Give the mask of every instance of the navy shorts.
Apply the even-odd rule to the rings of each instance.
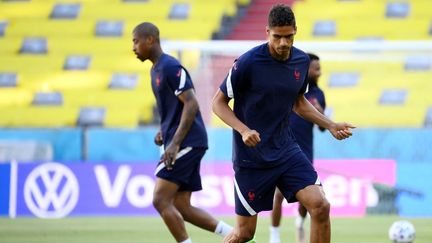
[[[177,158],[172,170],[167,170],[164,163],[159,163],[154,174],[158,177],[169,181],[179,185],[179,191],[198,191],[202,189],[201,179],[200,174],[200,164],[203,157],[206,151],[206,149],[187,147],[181,149],[178,153],[176,158]]]
[[[235,176],[234,184],[235,186],[235,200],[236,214],[243,216],[251,216],[256,214],[261,211],[265,211],[272,210],[274,194],[277,186],[289,203],[296,202],[295,194],[300,190],[310,185],[321,185],[318,176],[311,163],[301,151],[286,160],[286,162],[270,168],[247,168],[234,166]]]

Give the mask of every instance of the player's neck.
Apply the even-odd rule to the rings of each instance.
[[[156,47],[155,48],[151,55],[149,59],[150,59],[150,60],[153,64],[153,66],[155,66],[159,60],[163,53],[163,52],[160,46]]]
[[[286,61],[289,59],[291,52],[291,48],[287,53],[287,55],[280,55],[269,45],[268,45],[270,56],[274,59],[278,61]]]
[[[290,55],[290,51],[289,50],[288,55],[284,56],[286,55],[279,55],[276,53],[273,54],[272,57],[277,60],[280,61],[287,61],[289,59]]]

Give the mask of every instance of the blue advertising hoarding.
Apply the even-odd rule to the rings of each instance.
[[[59,218],[69,216],[135,216],[158,215],[152,204],[155,179],[154,174],[156,163],[105,163],[93,164],[77,162],[67,164],[63,163],[49,162],[47,163],[13,163],[0,165],[0,216],[24,217]],[[380,200],[373,196],[377,194],[370,191],[375,183],[383,184],[401,191],[394,203],[397,207],[399,215],[407,217],[414,216],[432,217],[432,211],[432,192],[427,181],[432,175],[432,165],[420,163],[397,167],[394,160],[318,160],[314,162],[323,183],[326,194],[333,207],[332,216],[363,216],[366,212],[366,208],[377,207]],[[232,170],[230,161],[214,161],[202,165],[202,173],[203,191],[193,194],[192,203],[198,207],[203,208],[215,214],[224,215],[233,215],[234,209]],[[291,215],[297,210],[295,204],[285,204],[284,214]],[[415,177],[419,178],[420,172],[423,179],[419,180],[411,180]]]

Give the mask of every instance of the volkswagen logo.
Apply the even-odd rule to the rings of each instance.
[[[61,218],[67,216],[75,207],[77,203],[79,195],[79,186],[76,177],[70,169],[62,164],[50,162],[42,164],[33,169],[26,179],[24,186],[24,199],[30,211],[39,218]]]

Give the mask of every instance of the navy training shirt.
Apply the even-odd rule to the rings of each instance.
[[[286,161],[293,155],[301,151],[289,126],[289,119],[294,104],[299,94],[303,94],[307,88],[306,78],[309,66],[309,57],[302,51],[292,46],[289,59],[285,61],[279,61],[270,56],[269,45],[265,43],[250,50],[241,56],[236,61],[220,87],[221,91],[228,97],[234,99],[234,112],[237,118],[247,125],[250,129],[254,129],[260,134],[261,142],[254,147],[249,147],[245,145],[240,134],[233,130],[233,163],[238,166],[255,168],[275,166]]]
[[[168,146],[172,139],[180,123],[183,108],[183,104],[177,96],[181,94],[183,91],[194,88],[189,74],[183,66],[173,57],[163,53],[162,55],[156,64],[152,67],[151,76],[152,89],[156,99],[157,107],[161,120],[161,129],[164,146]],[[199,109],[193,123],[188,133],[180,145],[181,148],[185,147],[206,148],[208,147],[206,129]]]
[[[299,145],[302,150],[309,160],[313,163],[313,131],[314,123],[306,120],[301,117],[294,112],[290,118],[290,126]],[[309,83],[309,87],[308,91],[305,95],[306,99],[311,101],[315,98],[324,110],[326,106],[325,97],[323,91],[314,83]]]

